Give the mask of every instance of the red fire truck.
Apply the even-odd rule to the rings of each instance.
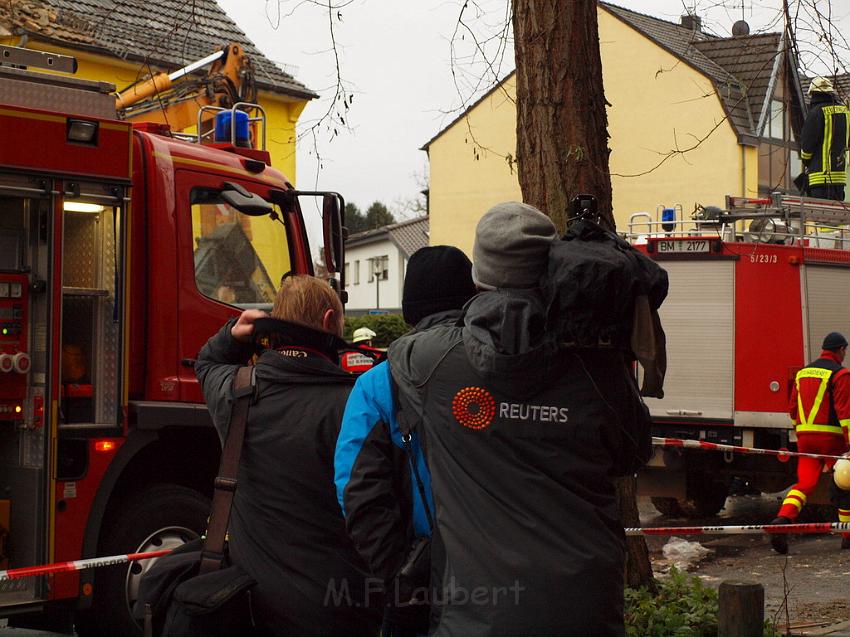
[[[725,208],[703,208],[688,220],[671,216],[658,220],[643,212],[632,216],[628,233],[634,244],[668,270],[670,293],[660,311],[667,338],[668,367],[664,399],[647,399],[654,420],[654,435],[772,449],[795,449],[795,434],[787,411],[795,373],[819,354],[821,340],[830,331],[850,332],[850,204],[776,194],[758,199],[727,197]],[[653,496],[653,502],[663,514],[705,516],[720,511],[733,484],[768,493],[780,491],[795,481],[795,462],[780,462],[773,456],[726,454],[658,447],[652,460],[640,476],[639,491]],[[827,502],[825,488],[813,501]]]
[[[133,124],[116,118],[114,88],[107,84],[41,74],[0,64],[0,568],[42,564],[175,546],[203,531],[220,448],[193,371],[195,356],[209,335],[244,307],[270,307],[277,284],[286,272],[312,273],[312,264],[299,197],[321,197],[327,263],[332,274],[342,257],[341,197],[333,193],[300,193],[270,164],[268,152],[231,143],[207,143],[177,138],[162,124]],[[75,615],[79,634],[134,634],[138,629],[128,616],[143,565],[0,582],[0,614],[20,625],[62,625]],[[0,46],[0,63],[72,71],[73,59]],[[225,111],[231,121],[248,106]],[[259,132],[264,125],[260,117],[250,117]]]

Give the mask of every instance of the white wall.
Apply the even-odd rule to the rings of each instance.
[[[349,274],[346,283],[348,298],[347,311],[356,310],[386,309],[392,312],[400,312],[405,260],[395,245],[388,239],[359,246],[346,246],[346,262],[349,267]],[[388,279],[379,281],[380,293],[380,308],[376,308],[376,283],[374,279],[369,283],[370,259],[379,256],[388,256]],[[354,266],[359,261],[360,270],[359,283],[355,283]]]

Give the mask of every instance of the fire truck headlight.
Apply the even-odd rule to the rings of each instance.
[[[98,122],[87,121],[85,120],[69,119],[67,126],[67,140],[72,142],[88,144],[97,144]]]

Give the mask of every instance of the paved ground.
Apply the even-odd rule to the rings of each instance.
[[[683,539],[696,540],[713,553],[690,570],[715,588],[724,580],[742,580],[760,582],[765,586],[766,616],[784,625],[787,617],[795,634],[828,634],[832,637],[850,636],[850,623],[843,633],[818,633],[817,630],[850,620],[850,551],[840,551],[840,536],[793,536],[789,539],[790,549],[788,557],[773,552],[766,536],[741,535],[737,536],[693,537]],[[697,524],[740,524],[769,522],[774,516],[779,504],[779,496],[766,495],[729,498],[723,511],[716,517],[699,520],[671,519],[658,514],[647,499],[640,499],[639,506],[643,525],[652,526],[675,526]],[[670,540],[665,537],[650,537],[649,542],[655,572],[664,572],[670,567],[662,554],[663,545]]]

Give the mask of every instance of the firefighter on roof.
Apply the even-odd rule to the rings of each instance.
[[[831,81],[823,77],[817,77],[812,80],[808,90],[810,101],[809,111],[802,130],[800,155],[806,170],[808,181],[808,192],[810,196],[828,199],[844,200],[844,192],[847,179],[846,172],[846,156],[850,126],[850,112],[846,106],[839,102]]]
[[[797,373],[789,409],[796,431],[799,452],[832,455],[840,455],[848,451],[848,427],[850,423],[850,372],[842,366],[849,344],[844,336],[833,331],[824,338],[820,357]],[[815,489],[824,465],[831,469],[835,461],[813,458],[798,458],[798,480],[788,493],[773,524],[788,524],[794,521],[810,495]],[[850,522],[850,492],[843,492],[833,488],[833,497],[838,505],[839,522]],[[771,544],[778,553],[784,554],[788,553],[787,534],[771,535]],[[850,547],[850,534],[843,534],[842,549]]]

